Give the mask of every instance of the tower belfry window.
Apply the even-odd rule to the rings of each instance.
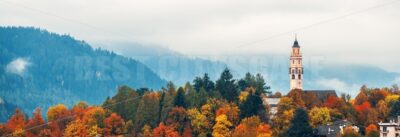
[[[295,75],[293,73],[292,75],[292,79],[295,79]]]

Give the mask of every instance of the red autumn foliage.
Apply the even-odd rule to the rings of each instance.
[[[168,114],[168,116],[166,120],[166,124],[172,128],[173,128],[181,132],[184,130],[184,125],[186,118],[187,120],[187,115],[186,110],[182,107],[174,107]]]
[[[226,115],[228,111],[229,110],[227,110],[223,107],[219,108],[216,112],[216,116],[218,116],[224,114]]]
[[[25,126],[25,117],[23,113],[18,109],[16,109],[15,112],[9,120],[7,121],[6,126],[9,130],[13,131],[17,129],[23,129]]]
[[[365,130],[368,135],[369,132],[376,131],[377,131],[377,126],[375,124],[371,124],[367,127],[366,128]]]
[[[51,137],[57,137],[62,136],[62,129],[57,122],[52,122],[48,125],[48,129],[42,130],[41,134],[40,132],[41,136],[43,134],[48,135],[49,133]]]
[[[369,102],[365,102],[360,105],[355,105],[355,109],[359,112],[361,112],[367,110],[371,108],[371,104]]]
[[[33,114],[33,117],[30,119],[28,121],[25,128],[31,130],[27,130],[25,134],[26,134],[26,137],[35,137],[39,135],[41,129],[42,130],[43,128],[44,120],[41,115],[41,109],[39,108],[37,108]]]
[[[192,137],[192,130],[189,123],[188,122],[185,126],[182,136],[185,137]]]
[[[174,130],[175,129],[169,126],[166,126],[162,123],[160,123],[158,127],[156,127],[153,131],[153,136],[156,137],[179,137],[179,133],[178,132]]]
[[[341,99],[340,98],[333,96],[328,96],[327,100],[325,101],[324,106],[325,106],[329,108],[339,108],[341,104],[340,100],[341,102]]]
[[[104,123],[105,126],[104,131],[104,135],[106,136],[110,136],[121,135],[123,132],[124,120],[117,114],[116,113],[112,113],[109,117],[105,118],[103,123]]]

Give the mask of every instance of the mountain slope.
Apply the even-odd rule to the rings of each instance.
[[[166,82],[162,79],[145,65],[135,60],[121,56],[109,51],[98,49],[92,49],[88,44],[83,41],[78,41],[71,37],[66,35],[60,35],[42,30],[33,28],[13,27],[0,27],[0,98],[21,108],[25,112],[32,112],[36,107],[40,107],[45,111],[47,107],[55,104],[62,103],[70,106],[80,100],[84,100],[91,104],[99,104],[108,96],[114,95],[117,87],[121,85],[126,85],[136,88],[144,87],[155,88],[161,88]]]
[[[164,47],[151,45],[143,45],[135,43],[118,43],[109,47],[105,47],[117,52],[125,56],[131,57],[136,59],[142,62],[148,66],[163,78],[172,81],[177,85],[181,85],[187,82],[191,82],[197,76],[201,76],[207,72],[212,80],[216,80],[219,76],[222,71],[227,65],[222,62],[209,60],[196,57],[190,57],[177,52],[171,50]]]

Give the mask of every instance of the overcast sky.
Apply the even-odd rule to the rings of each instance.
[[[176,0],[172,1],[166,0],[155,1],[151,0],[57,0],[0,0],[0,26],[33,26],[38,27],[62,34],[69,34],[80,40],[84,40],[96,46],[105,46],[112,50],[121,42],[132,42],[164,46],[187,55],[196,56],[252,55],[256,54],[275,55],[288,55],[296,32],[302,49],[303,55],[310,58],[315,57],[325,57],[328,61],[375,65],[390,71],[400,72],[400,1],[380,0],[256,0],[252,1],[246,0]]]

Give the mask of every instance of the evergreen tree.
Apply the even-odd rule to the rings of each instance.
[[[165,121],[168,113],[174,106],[174,99],[176,92],[174,84],[172,82],[168,82],[166,91],[162,91],[166,93],[165,94],[161,96],[164,98],[160,99],[163,101],[159,104],[163,106],[161,106],[161,113],[160,111],[161,119],[159,120],[164,121]]]
[[[216,83],[217,83],[216,86],[222,97],[229,101],[233,101],[237,100],[238,94],[239,94],[237,89],[237,85],[235,84],[235,80],[232,79],[233,77],[228,68],[225,68],[225,69],[222,73],[219,79],[218,79]]]
[[[244,79],[240,79],[238,82],[238,87],[240,91],[244,91],[247,87],[247,83]]]
[[[250,93],[247,97],[245,101],[239,106],[240,110],[240,117],[241,119],[244,118],[257,115],[264,121],[267,121],[268,118],[267,117],[266,110],[263,104],[262,98],[254,93]]]
[[[193,85],[195,90],[198,92],[199,92],[201,88],[202,88],[204,84],[203,85],[203,81],[201,77],[196,77],[193,81]]]
[[[186,108],[185,95],[183,94],[185,94],[183,89],[184,88],[180,87],[177,92],[177,94],[174,99],[174,106],[177,107],[182,107]]]
[[[214,90],[215,86],[214,82],[210,80],[210,78],[207,73],[205,73],[202,80],[203,80],[203,84],[204,84],[203,86],[206,91],[209,92],[210,92]]]
[[[395,104],[394,102],[391,108],[390,113],[389,112],[390,117],[395,117],[400,116],[400,101],[396,101]]]
[[[239,80],[238,83],[238,84],[240,91],[243,91],[252,86],[255,84],[255,78],[251,73],[247,72],[245,75],[245,77]]]
[[[261,74],[257,74],[255,79],[255,83],[254,88],[256,88],[256,94],[260,95],[261,94],[265,93],[267,94],[271,94],[271,91],[269,91],[270,87],[268,85],[267,87],[264,79],[262,75]]]
[[[202,89],[200,88],[204,88],[207,92],[210,92],[214,90],[215,86],[214,82],[210,80],[210,78],[206,72],[203,77],[204,78],[196,77],[193,81],[195,90],[199,92]]]
[[[291,121],[291,124],[289,128],[286,133],[285,137],[309,137],[313,136],[313,130],[310,125],[308,120],[309,120],[307,112],[303,109],[299,108],[300,109],[296,109],[295,114]]]
[[[252,87],[256,89],[256,94],[261,95],[259,94],[266,93],[270,94],[271,92],[269,91],[270,87],[266,86],[265,80],[261,74],[258,74],[255,76],[248,72],[249,73],[246,73],[245,77],[239,80],[238,83],[239,89],[242,91],[248,88]]]

